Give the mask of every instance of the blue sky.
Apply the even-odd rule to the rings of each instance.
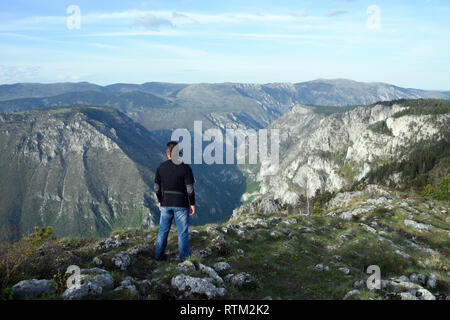
[[[450,90],[450,0],[366,1],[362,0],[260,1],[151,0],[145,1],[26,0],[0,1],[0,83],[87,81],[104,85],[118,82],[137,83],[156,81],[187,83],[212,82],[250,82],[255,83],[308,81],[319,78],[345,78],[369,82],[386,82],[401,86],[428,89]],[[80,28],[69,28],[67,24],[77,27],[72,11],[66,12],[71,4],[80,8]]]

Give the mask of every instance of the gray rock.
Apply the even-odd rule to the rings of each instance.
[[[260,211],[264,214],[278,213],[281,209],[281,206],[279,202],[278,201],[271,198],[263,198],[258,204],[257,206]]]
[[[23,280],[11,287],[11,292],[14,298],[19,299],[36,299],[41,297],[55,292],[58,287],[54,281],[48,280],[41,280],[33,279],[31,280]]]
[[[371,233],[376,234],[376,230],[373,228],[363,223],[360,223],[360,227],[361,226],[367,231]]]
[[[214,264],[213,267],[217,273],[222,273],[230,269],[231,267],[228,263],[224,262],[218,262]]]
[[[340,267],[339,270],[345,274],[347,275],[350,274],[350,269],[346,267]]]
[[[391,291],[398,293],[404,292],[412,290],[417,290],[422,288],[420,285],[410,282],[403,281],[399,279],[391,279],[387,281],[387,288]]]
[[[436,288],[437,284],[437,278],[436,274],[431,274],[428,279],[427,284],[426,284],[428,288],[432,289]]]
[[[313,233],[314,231],[314,230],[308,227],[303,227],[299,228],[299,231],[303,233]]]
[[[414,274],[411,274],[409,278],[411,282],[416,282],[418,281],[418,277],[417,274],[413,273]]]
[[[139,296],[139,293],[135,285],[128,285],[124,286],[122,285],[113,290],[113,291],[118,292],[124,292],[132,297],[136,297]]]
[[[321,264],[318,264],[314,266],[313,269],[319,271],[328,271],[329,269],[329,267],[325,265]]]
[[[243,287],[251,285],[253,282],[253,278],[249,273],[241,272],[243,273],[235,274],[231,274],[226,276],[225,279],[232,284],[238,288],[243,288]]]
[[[94,296],[101,295],[103,291],[103,288],[98,284],[94,282],[89,282],[81,284],[81,286],[80,287],[74,286],[70,288],[66,289],[62,295],[62,298],[66,300],[78,300],[88,296]]]
[[[182,274],[172,277],[171,283],[172,287],[176,289],[187,297],[194,295],[206,295],[207,299],[212,299],[217,297],[221,297],[225,296],[226,292],[226,288],[218,288],[212,283],[214,279],[210,278],[197,278],[189,276]]]
[[[422,300],[436,300],[436,297],[429,291],[423,288],[421,288],[416,291],[419,293],[419,299]]]
[[[212,250],[209,248],[205,248],[207,249],[203,249],[199,251],[199,253],[200,257],[205,258],[211,255],[212,254]]]
[[[275,239],[277,239],[281,237],[281,234],[279,232],[275,231],[271,231],[270,234],[271,237]]]
[[[420,231],[429,231],[432,227],[431,225],[427,224],[419,223],[412,220],[405,219],[404,222],[405,225],[412,228],[417,230]]]
[[[118,253],[112,258],[112,261],[116,266],[122,270],[126,270],[131,263],[131,258],[129,254],[127,252],[123,251]]]
[[[152,286],[152,282],[146,279],[138,281],[135,281],[135,285],[138,290],[141,297],[146,297],[150,293]]]
[[[427,284],[426,283],[426,276],[422,274],[418,274],[417,277],[417,282],[423,285]]]
[[[400,281],[406,282],[410,282],[410,278],[409,278],[406,276],[403,275],[398,278]]]
[[[82,281],[90,281],[98,284],[104,289],[108,290],[113,288],[114,284],[111,274],[107,271],[103,269],[99,268],[92,268],[90,269],[81,269],[80,273],[81,275]]]
[[[106,290],[111,290],[114,286],[114,282],[109,272],[103,269],[97,268],[90,269],[81,269],[80,273],[81,279],[81,284],[79,287],[75,286],[66,289],[62,295],[62,299],[73,300],[81,299],[87,296],[93,296],[100,295]]]
[[[406,259],[409,259],[410,257],[410,255],[404,252],[399,249],[396,249],[395,252],[396,253],[402,257]]]
[[[374,209],[373,205],[369,207],[365,207],[357,208],[351,211],[348,211],[344,212],[341,214],[340,215],[341,218],[347,221],[351,221],[352,220],[356,217],[364,213],[366,213]]]
[[[94,257],[93,261],[92,261],[95,265],[99,266],[103,265],[103,261],[98,257]]]
[[[221,285],[225,284],[224,283],[223,279],[221,278],[213,268],[203,265],[204,264],[199,264],[199,267],[202,272],[211,278]]]
[[[404,292],[400,293],[401,300],[420,300],[416,297],[417,296],[409,292]]]
[[[149,248],[146,246],[137,246],[128,250],[128,253],[131,255],[138,255],[149,251]]]
[[[352,290],[348,292],[347,292],[343,298],[343,300],[351,300],[349,299],[354,300],[359,299],[360,295],[360,291],[355,289],[356,290]]]
[[[113,290],[116,292],[122,292],[133,297],[139,296],[139,293],[135,285],[136,282],[135,279],[129,276],[127,276],[121,283],[118,287]]]
[[[291,219],[289,219],[282,222],[287,225],[297,224],[297,219],[293,218]]]
[[[177,269],[181,271],[182,272],[188,273],[193,272],[196,270],[194,263],[189,260],[185,260],[184,262],[178,264]]]
[[[109,249],[113,248],[117,248],[123,245],[123,241],[119,240],[119,238],[120,237],[116,236],[113,238],[109,238],[101,242],[100,243],[100,244],[95,247],[96,250]]]

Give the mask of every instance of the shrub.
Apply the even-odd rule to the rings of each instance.
[[[45,228],[35,227],[34,232],[27,237],[25,237],[15,243],[3,245],[0,249],[0,289],[4,289],[17,275],[24,265],[34,256],[36,249],[51,238],[52,234],[52,228],[50,227]]]
[[[387,125],[386,121],[384,119],[383,121],[379,121],[368,126],[368,129],[376,133],[384,134],[390,136],[394,135],[393,134],[391,130]]]
[[[432,198],[440,200],[450,200],[449,186],[450,182],[450,172],[446,177],[441,180],[442,181],[434,186],[430,184],[426,185],[422,191],[421,194],[423,197]]]

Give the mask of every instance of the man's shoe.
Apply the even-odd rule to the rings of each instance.
[[[168,258],[167,254],[163,254],[163,255],[159,257],[155,257],[156,260],[159,261],[164,261],[168,260]]]

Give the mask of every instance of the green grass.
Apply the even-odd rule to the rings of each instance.
[[[385,206],[379,206],[361,216],[359,221],[344,221],[337,217],[328,216],[326,211],[320,216],[307,217],[283,213],[277,214],[285,220],[296,218],[297,224],[287,225],[282,222],[275,226],[248,230],[245,239],[240,239],[235,232],[223,233],[221,228],[211,234],[205,230],[211,225],[190,228],[200,233],[191,235],[190,244],[192,253],[209,247],[213,253],[205,259],[195,255],[190,259],[198,269],[189,275],[196,277],[205,277],[198,268],[199,263],[211,266],[218,261],[227,261],[231,266],[231,273],[247,272],[251,274],[255,281],[241,289],[228,285],[229,299],[260,299],[269,296],[275,299],[342,299],[347,292],[354,289],[354,281],[368,279],[363,269],[370,265],[379,265],[383,279],[416,273],[429,274],[434,273],[438,275],[440,292],[449,292],[450,282],[445,272],[450,269],[450,244],[445,230],[449,230],[449,217],[432,208],[449,207],[448,201],[436,201],[420,200],[409,205],[423,214],[413,213],[413,220],[433,225],[433,230],[429,232],[420,232],[404,225],[404,219],[408,218],[407,212],[399,204],[404,201],[401,197],[393,203],[393,208],[389,209]],[[117,236],[125,242],[121,248],[97,252],[92,249],[100,241],[67,238],[53,240],[48,244],[57,255],[46,256],[44,266],[40,263],[34,268],[23,268],[3,289],[7,298],[7,288],[22,278],[51,278],[57,275],[57,264],[62,271],[69,264],[76,264],[85,267],[93,267],[92,258],[99,255],[105,264],[104,268],[111,271],[116,287],[128,274],[140,280],[158,278],[168,289],[153,287],[148,299],[176,298],[180,295],[171,289],[170,282],[173,277],[180,273],[177,269],[178,259],[177,237],[175,232],[170,232],[167,250],[169,261],[156,262],[153,257],[157,229],[149,231],[136,229],[113,231],[112,236]],[[115,253],[129,249],[136,246],[145,246],[150,249],[132,257],[133,262],[127,271],[120,271],[110,262]],[[339,210],[346,211],[361,206],[368,196],[363,194],[353,199]],[[247,218],[269,218],[257,212],[250,212],[240,217],[234,217],[225,223],[245,222]],[[427,254],[408,245],[412,238],[422,246],[438,251],[440,255]],[[381,299],[379,293],[362,289],[361,299]],[[125,293],[112,293],[99,298],[104,299],[133,299]],[[376,221],[378,226],[373,227],[378,231],[382,229],[385,233],[369,233],[360,223],[371,225],[370,221]],[[218,250],[213,241],[219,234],[225,238]],[[329,267],[328,271],[314,270],[314,266],[320,263]],[[406,258],[397,253],[397,247],[411,257]],[[340,267],[350,268],[349,276],[340,271]],[[313,229],[312,233],[302,233],[302,227]],[[274,231],[281,235],[274,238],[269,234]],[[243,256],[238,254],[238,249],[245,251]],[[283,233],[284,228],[288,230],[290,237]]]

